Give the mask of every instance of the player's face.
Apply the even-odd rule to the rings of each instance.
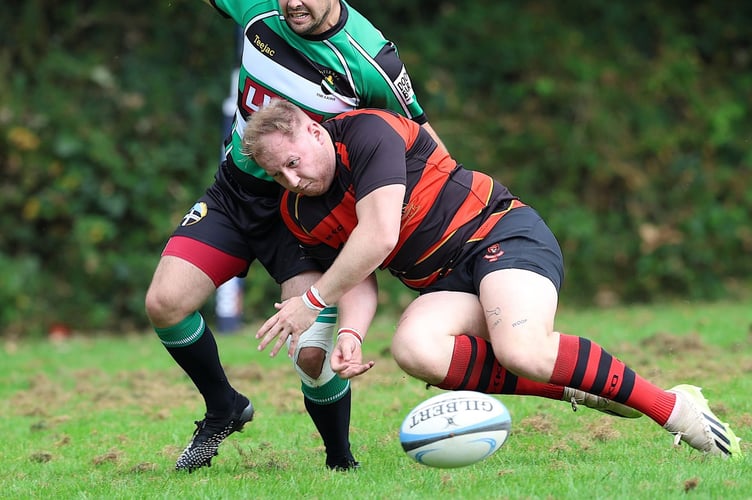
[[[318,196],[324,194],[330,187],[334,178],[335,162],[334,149],[328,134],[318,123],[311,122],[308,127],[302,130],[293,138],[280,133],[273,133],[266,136],[263,140],[265,155],[256,159],[260,166],[277,182],[290,191],[308,196]]]
[[[336,24],[340,16],[340,7],[339,0],[279,0],[280,9],[287,23],[292,30],[299,35],[317,35],[322,33]]]

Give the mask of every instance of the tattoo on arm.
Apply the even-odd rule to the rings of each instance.
[[[526,318],[513,322],[512,325],[513,328],[516,327],[524,325],[528,320]]]

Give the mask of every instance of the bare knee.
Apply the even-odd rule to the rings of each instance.
[[[508,370],[519,376],[542,382],[548,382],[551,378],[558,353],[558,334],[554,332],[547,335],[542,335],[533,343],[522,341],[507,343],[502,346],[494,345],[494,352],[498,362]]]
[[[430,355],[424,344],[416,345],[415,343],[401,342],[397,339],[391,345],[392,356],[399,367],[407,374],[433,385],[438,384],[445,379],[449,362],[451,357],[451,352],[446,356],[437,348],[431,349],[432,355]]]
[[[323,349],[316,347],[304,347],[300,349],[297,360],[297,364],[304,373],[313,379],[319,378],[322,372],[324,362],[326,357],[326,353]]]
[[[194,265],[175,257],[166,256],[161,259],[145,297],[145,308],[147,316],[155,327],[164,328],[177,324],[187,316],[200,308],[215,290],[215,286],[212,280]]]
[[[312,286],[321,275],[321,273],[317,271],[305,271],[287,280],[281,284],[281,297],[283,301],[294,296],[300,296],[311,286]]]
[[[192,312],[186,308],[181,306],[180,301],[173,299],[174,295],[168,293],[159,287],[153,284],[148,290],[145,299],[145,307],[146,313],[151,323],[156,327],[160,327],[164,328],[176,324]]]

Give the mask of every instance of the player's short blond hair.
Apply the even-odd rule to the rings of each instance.
[[[278,132],[291,138],[295,136],[303,118],[305,116],[300,108],[288,101],[278,98],[274,98],[250,116],[247,120],[242,140],[242,154],[258,161],[267,152],[264,148],[264,136]]]

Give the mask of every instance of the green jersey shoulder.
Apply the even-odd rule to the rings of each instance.
[[[343,112],[359,108],[380,108],[389,109],[423,124],[427,119],[415,96],[408,74],[394,44],[383,37],[382,33],[357,11],[341,0],[342,14],[337,25],[321,35],[303,37],[293,32],[284,20],[277,0],[212,0],[213,5],[223,15],[231,18],[243,28],[243,46],[238,81],[238,101],[231,139],[227,143],[227,155],[237,167],[256,177],[271,180],[259,166],[241,154],[241,141],[247,117],[274,97],[281,97],[295,103],[313,118],[321,121]]]

